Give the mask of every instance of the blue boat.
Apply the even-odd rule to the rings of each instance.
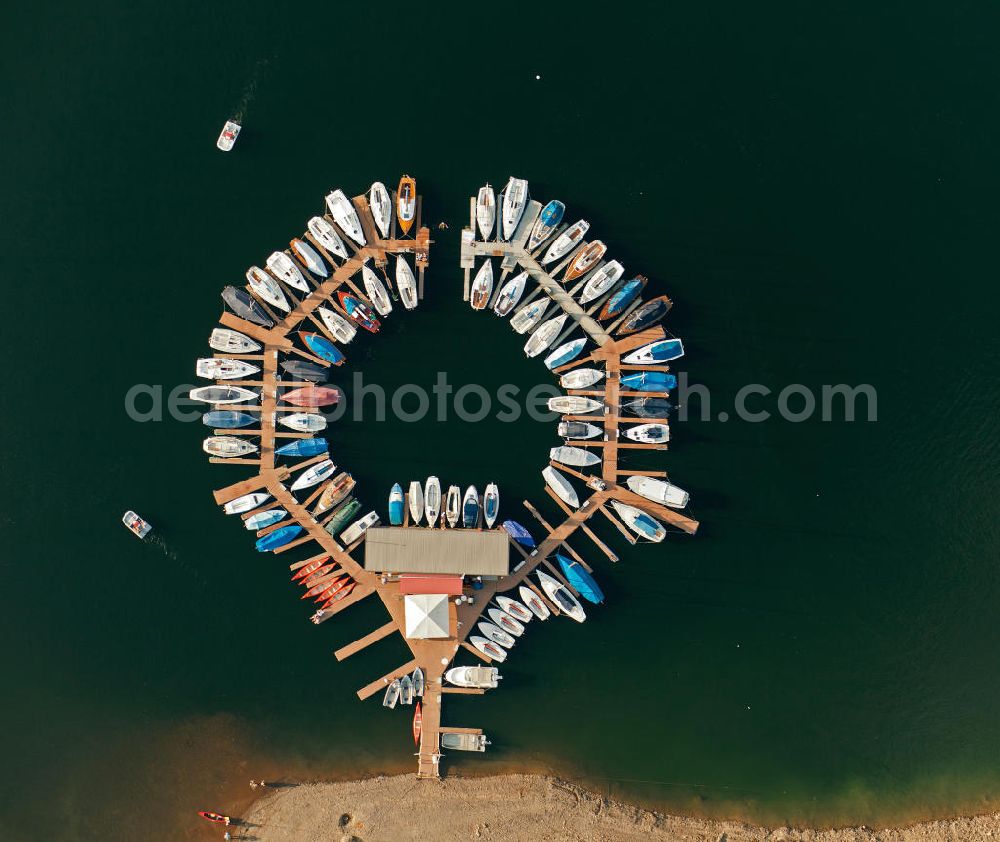
[[[313,333],[300,332],[299,335],[308,348],[319,357],[336,365],[342,364],[345,359],[344,354],[338,349],[334,343],[319,334]]]
[[[598,320],[606,320],[621,314],[640,293],[647,283],[647,279],[640,276],[624,283],[608,300],[598,315]]]
[[[565,210],[565,205],[561,201],[553,200],[545,205],[536,221],[529,239],[528,248],[533,249],[549,236],[562,220]]]
[[[297,524],[292,524],[276,530],[261,538],[256,541],[255,545],[258,552],[264,552],[273,551],[289,543],[299,536],[303,531],[303,527]]]
[[[676,376],[667,372],[638,372],[621,377],[620,383],[622,387],[628,390],[657,392],[670,391],[676,388],[677,382]]]
[[[310,438],[306,439],[299,439],[291,443],[285,445],[275,450],[275,455],[289,456],[301,458],[314,456],[328,451],[328,441],[324,438]]]
[[[588,340],[584,337],[566,343],[560,346],[545,358],[545,364],[550,370],[566,364],[572,361],[581,353]]]
[[[388,505],[390,524],[396,526],[403,524],[404,514],[404,497],[402,488],[400,484],[396,483],[392,488],[389,497]]]
[[[232,429],[246,427],[258,422],[258,416],[248,413],[244,413],[233,410],[215,410],[203,414],[202,423],[210,427],[224,429]]]
[[[504,529],[507,531],[511,538],[521,545],[529,549],[534,549],[536,545],[535,541],[526,528],[517,522],[512,520],[507,520],[502,523]]]
[[[480,501],[478,491],[474,486],[469,486],[465,494],[463,502],[462,520],[464,528],[474,528],[477,524],[479,519],[480,505]]]
[[[556,557],[567,580],[579,593],[583,598],[593,604],[598,604],[604,602],[605,596],[590,573],[578,562],[556,552]]]
[[[666,362],[677,359],[685,354],[682,340],[674,338],[656,341],[640,348],[624,357],[623,362],[630,364],[652,364]]]

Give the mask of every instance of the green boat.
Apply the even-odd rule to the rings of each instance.
[[[326,531],[332,536],[336,536],[351,520],[361,507],[361,503],[352,496],[340,506],[335,512],[333,516],[325,526]]]

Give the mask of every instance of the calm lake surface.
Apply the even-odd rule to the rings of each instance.
[[[4,702],[0,719],[0,837],[7,841],[210,838],[192,811],[232,803],[251,777],[302,779],[412,770],[409,714],[356,700],[355,690],[400,662],[406,647],[394,637],[341,664],[331,652],[384,622],[384,608],[368,600],[316,630],[287,578],[288,558],[257,555],[250,536],[213,504],[210,491],[245,477],[247,469],[206,463],[200,423],[133,423],[123,405],[133,384],[185,385],[220,310],[219,291],[300,232],[334,185],[353,193],[413,173],[436,231],[424,305],[351,346],[342,386],[359,369],[368,383],[432,385],[441,370],[454,386],[552,382],[503,321],[463,306],[457,244],[471,195],[483,182],[525,176],[536,199],[561,198],[623,264],[675,299],[667,327],[685,340],[689,378],[712,392],[709,417],[674,423],[670,453],[628,456],[629,467],[664,468],[692,494],[701,534],[632,549],[601,523],[594,526],[622,557],[614,567],[581,535],[572,544],[593,563],[609,601],[585,623],[535,623],[504,668],[502,689],[483,698],[447,700],[446,721],[485,728],[494,744],[485,758],[450,763],[453,774],[549,769],[613,794],[674,810],[798,822],[880,822],[988,808],[1000,793],[998,504],[1000,383],[996,277],[997,15],[970,4],[889,4],[880,11],[725,3],[581,8],[575,16],[556,4],[503,17],[495,6],[278,7],[261,2],[166,5],[38,3],[9,9],[0,39],[2,75],[0,201],[7,395],[0,416],[0,611]],[[335,460],[356,475],[362,500],[382,511],[390,485],[436,473],[446,483],[500,483],[504,515],[531,524],[523,498],[556,517],[539,478],[555,424],[340,421],[329,433]],[[773,411],[783,387],[870,384],[877,392],[877,421],[736,421],[733,398],[748,383],[774,390],[751,405]],[[156,542],[138,543],[117,522],[132,507],[156,524]],[[240,112],[246,129],[230,156],[213,148],[223,120]]]

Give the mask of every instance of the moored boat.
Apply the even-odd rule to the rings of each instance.
[[[226,286],[221,295],[225,303],[239,317],[254,324],[270,329],[274,326],[274,322],[263,309],[259,303],[244,290],[231,286]]]
[[[217,385],[195,388],[189,392],[189,398],[193,400],[220,405],[245,402],[260,399],[258,393],[242,387]]]
[[[212,349],[223,353],[250,354],[260,350],[262,346],[258,343],[240,332],[224,328],[214,328],[211,333],[209,340],[209,344]]]
[[[528,180],[510,177],[503,195],[503,239],[510,241],[514,235],[523,215],[528,199]]]
[[[372,333],[377,333],[382,326],[369,307],[359,298],[341,289],[338,293],[338,299],[342,307],[349,317],[366,330]]]
[[[385,185],[381,182],[376,181],[371,186],[368,199],[369,207],[376,226],[383,239],[388,238],[392,210],[390,197]]]
[[[439,479],[435,476],[431,476],[427,478],[424,488],[424,498],[425,514],[428,528],[436,526],[440,515],[441,507],[441,488]]]
[[[621,277],[624,273],[624,268],[620,262],[612,261],[602,266],[589,278],[584,286],[579,298],[580,304],[586,304],[598,298],[610,289]]]
[[[557,430],[558,434],[568,440],[585,440],[594,438],[603,433],[602,428],[590,423],[578,421],[564,421],[559,423]]]
[[[624,312],[640,293],[646,284],[648,279],[642,276],[637,277],[624,283],[621,287],[610,296],[597,316],[598,320],[606,320],[614,318]]]
[[[419,698],[424,696],[425,682],[423,670],[419,667],[416,667],[411,674],[410,677],[413,688],[414,696]]]
[[[566,579],[580,595],[584,599],[593,604],[604,603],[605,597],[603,592],[591,574],[577,561],[557,552],[556,558]]]
[[[510,323],[513,330],[517,333],[522,335],[535,327],[542,319],[548,307],[549,300],[545,297],[526,304],[519,309],[511,319]]]
[[[552,200],[544,206],[535,222],[528,240],[527,247],[528,251],[532,251],[551,235],[561,222],[565,211],[565,206],[561,201]]]
[[[502,525],[504,529],[509,535],[514,540],[519,544],[529,549],[535,549],[536,543],[530,532],[524,526],[517,522],[512,520],[505,520]]]
[[[623,403],[621,408],[635,416],[651,418],[665,418],[676,408],[670,400],[662,398],[634,398]]]
[[[584,448],[565,446],[550,448],[550,460],[566,465],[578,467],[587,467],[600,463],[602,459],[594,453]]]
[[[605,373],[599,369],[591,368],[578,368],[570,371],[560,377],[560,384],[563,388],[570,389],[585,389],[599,382],[605,377]]]
[[[364,533],[367,529],[379,522],[378,514],[373,511],[367,514],[350,525],[341,535],[341,539],[346,547],[358,540]]]
[[[206,811],[198,811],[199,816],[211,822],[229,825],[231,821],[230,817],[213,811]],[[222,151],[229,151],[227,148]]]
[[[405,675],[400,678],[400,703],[404,705],[411,705],[413,701],[413,689],[412,682],[409,675]]]
[[[145,537],[152,529],[151,525],[132,510],[128,510],[123,516],[122,521],[131,532],[141,539]]]
[[[417,195],[415,181],[411,176],[404,174],[399,181],[396,200],[397,206],[397,217],[401,229],[404,234],[408,233],[415,220]]]
[[[638,475],[627,477],[626,486],[635,493],[651,501],[673,508],[682,509],[688,505],[690,498],[689,493],[665,480],[652,477]]]
[[[441,749],[481,752],[485,752],[486,746],[490,744],[485,734],[456,733],[448,732],[443,732],[440,737]]]
[[[271,495],[263,492],[253,492],[241,496],[224,504],[223,509],[226,515],[239,514],[254,509],[271,499]]]
[[[298,569],[291,577],[291,581],[302,583],[306,581],[316,573],[324,569],[328,572],[333,569],[337,565],[331,564],[329,556],[324,556],[306,564]]]
[[[507,633],[515,637],[520,637],[524,632],[524,626],[517,620],[501,609],[494,607],[487,608],[487,613],[495,625]]]
[[[297,388],[280,395],[280,400],[297,406],[308,407],[316,407],[333,405],[339,402],[341,394],[338,388],[310,384],[309,386]]]
[[[477,224],[483,241],[487,241],[491,236],[494,228],[496,215],[496,204],[495,191],[489,183],[479,189],[477,198],[476,213]]]
[[[502,647],[484,637],[476,635],[471,635],[468,642],[488,658],[502,663],[506,659],[507,653]]]
[[[579,508],[580,504],[579,498],[576,491],[565,475],[555,469],[551,465],[543,469],[542,474],[549,488],[565,503],[572,508]]]
[[[239,360],[216,358],[201,358],[196,361],[196,372],[197,376],[208,379],[244,379],[260,370],[258,366]]]
[[[330,510],[344,501],[355,487],[356,483],[350,473],[342,472],[326,484],[318,500],[313,513],[318,515]]]
[[[391,300],[382,281],[366,263],[361,267],[364,286],[369,298],[379,315],[384,316],[391,312],[393,308]]]
[[[219,458],[239,458],[257,452],[259,447],[255,444],[237,436],[211,436],[203,440],[203,449],[207,454]]]
[[[342,315],[327,307],[319,306],[315,312],[318,313],[324,325],[330,332],[336,340],[345,344],[349,343],[356,336],[356,328],[346,319]]]
[[[616,500],[610,500],[612,506],[627,526],[640,536],[654,542],[659,542],[663,540],[666,534],[665,528],[656,520],[641,510],[635,507]]]
[[[292,380],[307,380],[313,382],[321,383],[327,381],[329,376],[329,368],[304,360],[287,360],[280,363],[281,368]]]
[[[415,276],[406,259],[403,255],[397,255],[395,278],[397,291],[405,309],[412,310],[416,308],[418,303],[418,294]]]
[[[496,601],[500,608],[509,615],[523,624],[531,621],[536,616],[521,603],[509,596],[503,595],[497,595]]]
[[[498,486],[494,483],[489,483],[486,487],[483,497],[483,517],[487,528],[492,528],[498,516],[499,510],[499,491]]]
[[[470,485],[466,490],[463,498],[462,511],[462,520],[464,528],[475,528],[478,523],[480,511],[480,501],[478,491],[474,485]]]
[[[462,500],[460,487],[456,485],[451,485],[447,492],[445,508],[446,521],[449,527],[454,528],[458,525],[461,514],[461,504]]]
[[[394,526],[398,526],[402,525],[404,516],[404,497],[402,488],[399,483],[395,483],[391,490],[388,501],[388,508],[390,524]]]
[[[246,278],[254,293],[266,303],[286,312],[290,312],[291,306],[276,280],[261,268],[256,266],[251,266],[246,273]]]
[[[683,356],[684,350],[682,340],[674,338],[655,341],[639,348],[624,357],[621,361],[627,364],[655,364],[668,362]]]
[[[522,271],[507,281],[500,290],[494,308],[495,314],[501,317],[507,316],[520,300],[525,290],[528,277],[527,271]]]
[[[341,238],[329,221],[323,217],[317,216],[311,218],[307,224],[308,230],[318,244],[330,254],[346,260],[349,256],[346,246]]]
[[[444,679],[451,684],[461,687],[483,689],[492,689],[496,688],[501,677],[498,670],[494,667],[478,666],[461,666],[448,669],[444,675]]]
[[[541,265],[545,266],[558,260],[567,254],[581,242],[583,237],[589,229],[589,222],[581,219],[561,233],[549,247],[540,261]]]
[[[582,276],[596,265],[603,257],[607,250],[607,246],[601,240],[596,240],[580,251],[568,268],[563,281],[568,283]]]
[[[353,204],[341,189],[333,190],[326,197],[327,207],[334,221],[345,234],[361,246],[367,245],[357,212]]]
[[[669,425],[662,423],[647,423],[633,426],[625,431],[625,437],[637,442],[652,443],[663,443],[669,441]]]
[[[264,552],[273,551],[282,547],[296,539],[303,531],[303,527],[298,524],[290,524],[274,531],[260,538],[255,542],[255,546],[258,552]]]
[[[484,636],[507,649],[512,648],[516,642],[513,636],[495,624],[485,620],[483,620],[477,623],[477,628],[482,632]]]
[[[305,267],[315,276],[324,279],[329,277],[330,271],[319,254],[310,244],[303,240],[294,237],[289,244],[290,249]]]
[[[317,356],[333,364],[338,366],[343,364],[345,360],[344,354],[339,350],[335,344],[325,337],[317,333],[299,331],[298,336],[311,352]]]
[[[625,390],[634,391],[667,392],[676,388],[677,384],[677,377],[669,372],[647,371],[641,371],[622,376],[620,380],[621,388]]]
[[[523,584],[519,588],[519,594],[523,602],[539,620],[546,620],[551,616],[551,612],[548,607],[533,589]]]
[[[335,466],[329,458],[320,462],[310,466],[304,471],[300,475],[290,486],[290,490],[294,492],[310,488],[318,484],[331,475],[335,469]]]
[[[414,526],[419,525],[423,519],[425,510],[423,490],[419,481],[411,481],[408,490],[408,503],[411,519]]]
[[[419,748],[422,731],[422,704],[418,701],[415,707],[414,716],[412,724],[412,732],[415,743]]]
[[[646,302],[630,313],[617,329],[615,335],[622,336],[634,333],[654,325],[661,321],[670,310],[672,306],[672,302],[667,295],[661,295]]]
[[[202,423],[208,426],[223,429],[235,429],[250,426],[260,421],[257,415],[249,413],[244,413],[234,410],[212,410],[202,415]]]
[[[544,322],[534,331],[525,344],[524,351],[528,358],[533,358],[549,348],[553,344],[568,318],[568,314],[563,313]]]
[[[241,130],[241,125],[231,120],[227,120],[217,140],[217,148],[221,151],[227,152],[231,151],[236,141]]]
[[[245,528],[249,531],[256,531],[267,527],[281,521],[287,514],[286,509],[277,508],[253,514],[244,521]]]
[[[346,526],[362,507],[361,502],[352,497],[349,497],[340,503],[338,508],[334,511],[329,520],[323,527],[331,536],[335,536]]]
[[[310,292],[311,288],[302,271],[293,259],[286,253],[282,251],[274,251],[267,259],[266,264],[269,271],[282,281],[293,288],[306,293]]]
[[[585,622],[586,614],[580,602],[555,578],[544,572],[536,570],[535,573],[545,594],[562,612],[578,622]]]
[[[547,402],[548,410],[562,414],[586,414],[597,411],[603,407],[602,403],[589,397],[577,395],[564,395],[551,398]]]
[[[312,413],[293,413],[291,414],[283,414],[278,419],[278,423],[291,429],[300,432],[317,432],[326,428],[327,422],[323,416]]]
[[[297,439],[290,443],[282,446],[275,450],[275,455],[299,458],[308,458],[328,451],[328,441],[324,438],[307,438],[305,439]]]
[[[494,279],[492,259],[487,258],[475,275],[470,291],[470,303],[473,310],[482,310],[488,305],[493,289]]]
[[[400,690],[400,681],[397,677],[388,686],[384,695],[383,702],[383,706],[391,709],[395,708],[399,698]]]
[[[551,370],[567,364],[579,356],[588,341],[586,337],[582,337],[565,343],[561,345],[546,356],[544,362],[547,368]]]

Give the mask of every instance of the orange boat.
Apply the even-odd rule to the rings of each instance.
[[[592,268],[604,255],[608,248],[602,241],[598,240],[589,245],[579,253],[567,271],[565,277],[565,281],[568,282],[580,277]]]
[[[320,606],[320,610],[326,610],[334,604],[349,595],[355,587],[356,583],[352,581],[349,585],[341,589],[328,599]]]
[[[352,581],[349,577],[344,576],[331,583],[315,597],[314,602],[319,603],[325,602],[348,586]]]
[[[347,578],[342,576],[342,577],[330,581],[322,582],[313,586],[305,592],[301,598],[303,600],[307,598],[314,597],[322,593],[337,582],[345,580]]]
[[[400,180],[397,192],[397,217],[403,233],[408,233],[415,219],[416,205],[416,184],[414,178],[404,174]]]
[[[415,744],[419,747],[422,728],[422,713],[421,702],[418,701],[415,707],[415,710],[412,727]]]
[[[230,817],[211,811],[198,811],[199,816],[213,823],[219,823],[229,826],[231,821]]]
[[[292,581],[295,581],[307,578],[313,573],[328,562],[330,561],[330,557],[326,556],[304,566],[293,574]]]
[[[300,584],[307,589],[318,583],[322,578],[335,571],[338,565],[336,563],[330,562],[317,569],[311,574],[300,581]]]

